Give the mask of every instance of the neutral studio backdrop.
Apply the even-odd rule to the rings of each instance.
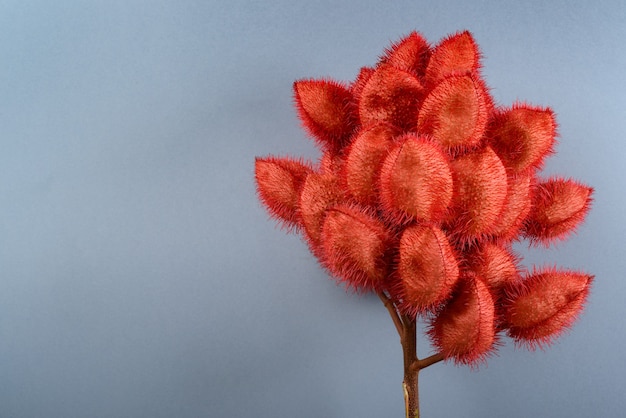
[[[321,270],[301,239],[277,228],[257,201],[253,180],[254,156],[272,154],[318,158],[317,150],[300,127],[292,103],[291,83],[298,78],[329,77],[349,82],[363,65],[373,65],[386,45],[417,29],[432,42],[461,29],[471,29],[483,52],[484,75],[497,102],[504,105],[520,100],[553,107],[559,118],[561,140],[545,171],[578,179],[596,188],[594,209],[575,237],[546,252],[518,246],[527,263],[585,270],[597,276],[587,308],[573,329],[545,352],[520,350],[508,343],[477,372],[441,362],[421,374],[421,400],[423,417],[619,417],[626,407],[625,325],[626,308],[624,179],[626,174],[626,2],[615,1],[292,1],[134,1],[0,1],[0,418],[61,417],[256,417],[404,417],[401,350],[394,327],[379,299],[348,294]],[[431,350],[423,338],[418,347],[423,356]]]

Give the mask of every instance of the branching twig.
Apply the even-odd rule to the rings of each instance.
[[[437,353],[428,357],[417,361],[417,366],[420,370],[432,365],[443,360],[444,358],[442,354],[441,353]]]
[[[397,311],[395,306],[389,297],[382,291],[378,291],[378,295],[387,309],[391,317],[399,335],[402,339],[404,327],[404,324],[399,315]]]

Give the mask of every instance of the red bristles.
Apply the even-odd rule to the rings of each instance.
[[[321,243],[321,231],[326,209],[342,200],[342,194],[338,186],[336,177],[331,174],[310,173],[306,178],[302,187],[299,203],[302,224],[312,250],[317,251]]]
[[[445,38],[441,43],[434,48],[427,68],[425,77],[429,83],[435,83],[450,75],[476,72],[480,67],[480,53],[477,45],[470,32],[464,31]]]
[[[330,80],[301,80],[294,83],[294,94],[299,116],[304,126],[316,139],[319,144],[325,149],[337,150],[341,148],[354,129],[356,122],[356,110],[353,105],[354,103],[352,94],[349,89],[340,83]]]
[[[498,157],[491,148],[486,147],[480,151],[462,156],[451,162],[455,181],[455,195],[453,216],[450,222],[452,229],[461,241],[469,241],[477,238],[481,238],[495,229],[505,204],[507,195],[507,177],[505,169]]]
[[[468,253],[466,257],[470,271],[474,272],[478,277],[482,277],[494,294],[504,286],[517,280],[519,275],[517,268],[517,258],[512,252],[510,248],[505,247],[489,242],[485,242]]]
[[[351,196],[360,203],[372,205],[376,204],[378,200],[378,179],[381,166],[393,144],[394,137],[400,133],[398,129],[386,123],[379,123],[361,131],[348,148],[344,167],[343,178],[346,187]]]
[[[524,227],[524,233],[532,242],[547,245],[556,240],[562,240],[571,234],[584,219],[591,206],[593,189],[575,181],[558,178],[554,178],[538,184],[535,190],[531,212]]]
[[[476,146],[482,139],[492,106],[486,87],[477,77],[469,75],[450,76],[437,85],[426,97],[419,110],[419,115],[417,121],[417,128],[419,132],[431,135],[447,149],[454,153],[458,151],[464,152]]]
[[[400,240],[397,267],[397,272],[399,277],[398,288],[395,292],[402,301],[400,309],[414,317],[419,313],[434,308],[448,297],[458,279],[459,273],[458,264],[453,250],[444,233],[439,228],[422,225],[414,225],[405,229]]]
[[[366,83],[375,71],[375,69],[370,67],[362,67],[353,83],[351,85],[350,89],[354,97],[357,102],[359,101]]]
[[[270,157],[262,158],[257,157],[255,161],[255,175],[257,190],[259,197],[272,216],[283,222],[286,227],[296,227],[298,220],[298,205],[301,187],[306,177],[312,170],[311,165],[295,159]]]
[[[421,35],[416,32],[411,32],[409,35],[403,38],[398,42],[393,44],[385,50],[385,55],[381,58],[380,63],[386,63],[401,70],[412,73],[418,77],[423,77],[430,58],[430,49],[428,43]]]
[[[382,206],[390,220],[399,223],[409,219],[416,219],[424,221],[435,221],[441,219],[445,214],[451,201],[453,193],[453,184],[452,175],[447,158],[437,145],[425,138],[409,134],[398,140],[398,144],[389,153],[383,163],[380,173],[380,197]]]
[[[366,211],[354,206],[339,205],[329,209],[323,224],[322,237],[324,256],[324,263],[330,271],[334,275],[356,290],[367,291],[380,287],[386,276],[385,254],[390,236],[382,223]]]
[[[503,242],[509,242],[519,236],[520,230],[531,209],[532,197],[532,185],[533,177],[529,175],[508,175],[507,196],[504,207],[490,233],[499,240]]]
[[[555,119],[554,113],[548,108],[535,107],[524,104],[516,104],[512,108],[502,110],[495,115],[490,124],[487,135],[490,139],[492,146],[507,168],[511,169],[517,173],[532,168],[539,169],[543,164],[544,159],[553,152],[555,143],[557,125]]]
[[[562,271],[554,269],[546,269],[535,273],[524,280],[512,284],[506,290],[507,299],[504,308],[504,320],[509,334],[520,345],[524,345],[532,349],[550,344],[556,338],[570,327],[584,306],[594,276],[578,272]]]
[[[433,320],[429,332],[434,345],[439,349],[446,359],[451,359],[460,364],[475,365],[485,360],[488,354],[493,350],[496,339],[495,330],[495,313],[494,300],[487,286],[480,278],[471,276],[460,279],[452,299],[445,307]]]
[[[411,130],[416,125],[418,107],[423,91],[423,87],[419,80],[412,74],[387,64],[383,64],[376,69],[366,82],[358,98],[358,110],[361,124],[366,125],[381,122],[387,122],[405,130]]]

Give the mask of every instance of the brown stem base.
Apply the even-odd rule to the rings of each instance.
[[[419,418],[419,400],[418,379],[420,370],[421,370],[443,360],[443,356],[439,353],[420,360],[417,356],[416,319],[415,319],[399,313],[397,308],[387,295],[383,292],[379,292],[379,296],[382,301],[389,312],[398,331],[403,351],[404,367],[403,392],[404,392],[406,418]]]
[[[403,331],[401,337],[401,342],[403,350],[404,364],[404,375],[403,386],[405,399],[406,418],[414,418],[419,416],[419,404],[418,381],[419,371],[417,355],[416,344],[416,321],[403,317]]]
[[[412,405],[413,401],[412,400],[417,398],[417,382],[414,384],[408,383],[403,381],[403,386],[405,402],[405,413],[407,418],[419,418],[419,406]],[[414,396],[410,395],[411,390],[416,392]]]

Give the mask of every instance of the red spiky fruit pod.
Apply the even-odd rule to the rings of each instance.
[[[587,299],[593,276],[579,272],[563,271],[552,269],[545,269],[535,273],[523,280],[510,284],[505,290],[507,297],[504,307],[504,324],[508,331],[509,336],[515,339],[517,344],[526,346],[532,349],[545,346],[569,328],[576,319]]]
[[[359,102],[363,90],[367,82],[372,75],[375,71],[375,69],[370,67],[362,67],[353,83],[351,85],[350,89],[357,103]]]
[[[509,174],[507,180],[507,197],[503,209],[498,218],[493,226],[491,233],[498,241],[506,243],[518,237],[524,222],[530,212],[532,204],[532,193],[534,180],[534,176],[527,174]]]
[[[266,207],[272,216],[281,221],[285,226],[292,227],[297,226],[298,220],[298,205],[301,187],[308,174],[312,172],[310,164],[304,163],[298,160],[287,158],[265,157],[267,158],[256,158],[255,163],[255,175],[257,187],[257,191],[260,199]]]
[[[451,359],[460,364],[475,365],[483,361],[493,349],[496,341],[495,326],[495,310],[494,301],[487,285],[483,280],[475,276],[466,276],[460,279],[452,299],[432,321],[429,331],[429,335],[436,346],[446,359]]]
[[[343,195],[339,189],[337,179],[333,174],[325,173],[314,173],[309,174],[306,178],[301,188],[299,203],[299,207],[301,220],[306,236],[313,252],[318,256],[321,243],[321,235],[323,222],[328,208],[342,201]]]
[[[400,309],[413,317],[422,312],[435,308],[449,296],[459,276],[459,267],[454,251],[443,231],[436,227],[417,224],[407,227],[403,232],[400,240],[397,264],[397,287],[392,292],[401,302]]]
[[[379,123],[362,130],[353,140],[346,152],[345,164],[342,177],[347,190],[352,197],[359,202],[368,205],[375,205],[378,200],[378,181],[380,168],[384,160],[393,144],[394,137],[400,133],[399,129],[385,123]]]
[[[410,130],[416,124],[418,107],[423,93],[423,86],[415,75],[397,68],[389,64],[382,64],[369,76],[358,96],[358,108],[361,125],[367,125],[385,121],[404,130]]]
[[[294,96],[299,116],[304,126],[323,148],[338,151],[352,133],[356,123],[356,115],[352,93],[347,87],[340,83],[330,80],[299,80],[293,84]]]
[[[322,154],[319,163],[319,173],[324,174],[330,175],[334,178],[338,176],[341,171],[343,164],[342,158],[341,154],[336,153],[331,151],[327,151]]]
[[[506,171],[500,160],[493,150],[487,146],[480,150],[460,157],[454,160],[451,165],[455,181],[455,188],[454,209],[451,219],[451,229],[461,242],[467,242],[481,238],[495,231],[498,224],[499,217],[505,206],[507,196],[508,182]]]
[[[483,278],[484,282],[488,285],[494,295],[498,293],[503,287],[510,283],[517,281],[519,274],[517,266],[518,258],[509,247],[506,247],[489,242],[485,242],[477,246],[468,252],[466,257],[469,270],[479,277]]]
[[[558,178],[554,178],[549,180],[541,182],[536,186],[533,201],[531,212],[525,223],[524,230],[524,235],[533,242],[548,245],[556,240],[564,239],[572,233],[584,219],[590,208],[592,197],[593,189],[575,181]]]
[[[419,132],[433,136],[445,148],[452,151],[465,151],[474,147],[480,143],[484,133],[492,106],[491,99],[486,88],[480,79],[473,75],[457,75],[448,77],[439,83],[425,98],[420,108],[417,123],[417,128]]]
[[[463,31],[450,36],[441,41],[434,49],[430,58],[425,75],[426,80],[430,83],[435,83],[450,75],[476,72],[480,67],[480,53],[477,45],[469,31]]]
[[[525,170],[541,168],[546,157],[554,152],[553,149],[556,142],[557,126],[554,114],[550,108],[535,107],[525,104],[516,104],[511,108],[502,110],[496,113],[492,119],[487,133],[491,145],[506,166],[515,172],[521,172]]]
[[[355,206],[338,205],[328,209],[323,223],[322,236],[324,263],[332,274],[356,290],[367,291],[380,288],[386,278],[387,268],[385,257],[391,236],[380,221],[366,210]]]
[[[389,218],[396,223],[401,223],[407,220],[415,219],[428,222],[440,219],[445,215],[453,195],[453,181],[448,158],[437,145],[425,137],[408,134],[397,140],[394,148],[390,150],[383,163],[380,172],[380,194],[381,204]]]
[[[411,32],[409,35],[403,38],[398,42],[393,44],[385,50],[385,53],[381,59],[379,65],[385,63],[399,69],[413,74],[418,77],[423,77],[430,58],[431,51],[427,41],[421,35],[416,32]]]

